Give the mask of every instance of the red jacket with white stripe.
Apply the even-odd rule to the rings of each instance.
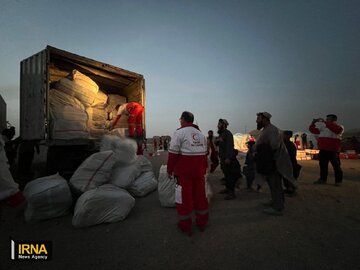
[[[170,143],[168,160],[167,167],[167,172],[176,176],[180,176],[187,177],[191,179],[198,177],[202,177],[205,175],[207,166],[207,141],[205,136],[201,132],[197,126],[192,124],[185,124],[174,132]]]
[[[314,134],[318,134],[318,149],[321,150],[331,151],[335,151],[339,152],[341,148],[341,136],[344,130],[343,126],[339,125],[335,122],[325,121],[325,126],[317,127],[316,127],[315,123],[312,123],[309,128],[310,132]]]

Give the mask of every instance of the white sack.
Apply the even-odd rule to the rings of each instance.
[[[126,165],[133,163],[136,159],[137,157],[136,153],[137,149],[137,145],[136,141],[131,139],[125,138],[121,138],[116,136],[110,135],[105,135],[102,139],[100,145],[100,151],[105,151],[110,150],[114,151],[114,152],[119,163]]]
[[[74,121],[67,120],[61,119],[53,119],[50,126],[51,136],[52,139],[77,139],[82,138],[87,139],[89,136],[87,129],[86,122]]]
[[[37,221],[63,216],[69,213],[73,202],[72,195],[67,182],[64,178],[57,174],[49,176],[36,179],[28,183],[25,187],[23,192],[26,199],[28,203],[25,210],[25,220],[28,222],[33,221]]]
[[[141,175],[141,169],[140,165],[136,162],[128,165],[125,165],[121,163],[117,162],[114,166],[111,175],[110,179],[111,177],[110,183],[115,185],[119,187],[127,189],[130,185],[131,186],[135,179]]]
[[[60,107],[66,105],[74,107],[82,111],[86,110],[85,109],[84,105],[76,98],[67,94],[66,93],[56,89],[50,89],[49,94],[49,101],[50,105],[57,107]]]
[[[107,119],[107,113],[104,109],[93,107],[89,107],[85,109],[88,116],[89,121],[101,121],[105,122]]]
[[[205,191],[206,197],[209,203],[213,199],[214,195],[212,187],[209,181],[209,178],[207,173],[205,176]]]
[[[149,171],[153,172],[153,169],[152,164],[149,159],[148,160],[145,156],[141,155],[138,155],[136,161],[136,162],[141,168],[141,172],[149,172]]]
[[[107,106],[107,101],[108,97],[103,91],[99,90],[96,94],[95,99],[92,105],[93,107],[97,107],[104,108]]]
[[[14,180],[10,172],[7,158],[5,153],[4,146],[4,142],[1,135],[0,136],[0,201],[5,199],[15,194],[19,191],[18,186],[18,185]]]
[[[168,207],[175,207],[175,187],[176,183],[174,179],[168,177],[167,170],[167,165],[162,165],[160,168],[159,174],[158,189],[159,198],[161,206]]]
[[[71,178],[69,183],[76,193],[81,193],[93,189],[101,185],[109,182],[112,168],[116,161],[116,159],[113,151],[103,151],[94,154],[87,158],[79,167],[74,173]]]
[[[74,215],[72,221],[72,225],[77,228],[82,227],[90,226],[102,223],[111,223],[120,221],[126,218],[135,204],[135,199],[125,190],[109,184],[105,184],[95,189],[87,191],[81,195],[77,201],[74,211]]]
[[[57,82],[55,84],[55,88],[62,91],[71,96],[75,97],[79,100],[86,106],[90,106],[94,103],[97,91],[95,92],[92,90],[87,88],[82,85],[80,85],[71,80],[66,78],[62,78]]]
[[[128,190],[133,196],[142,197],[153,191],[157,189],[158,184],[154,174],[152,171],[147,171],[143,173],[137,178],[135,180],[129,187]]]
[[[99,90],[99,88],[97,84],[89,77],[79,71],[75,69],[74,69],[70,75],[69,76],[70,79],[74,81],[79,85],[90,90],[96,94]]]
[[[51,107],[50,105],[50,113],[52,118],[55,119],[61,119],[73,121],[85,122],[88,120],[88,116],[85,110],[81,110],[75,107],[73,107],[69,105],[62,105],[56,106],[52,105]]]

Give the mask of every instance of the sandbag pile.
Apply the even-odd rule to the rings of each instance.
[[[126,98],[119,95],[112,94],[108,95],[89,77],[83,74],[77,70],[73,70],[68,76],[62,78],[54,83],[54,88],[49,91],[50,114],[51,118],[51,138],[58,139],[98,138],[109,133],[109,128],[111,121],[115,117],[117,113],[115,109],[116,105],[120,105],[126,103]],[[124,129],[128,126],[126,117],[122,117],[117,126]],[[124,130],[119,132],[119,136],[126,135]]]

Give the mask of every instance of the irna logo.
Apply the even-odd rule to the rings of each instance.
[[[10,238],[11,252],[11,259],[14,260],[39,260],[46,261],[51,259],[52,255],[52,242],[48,241],[18,241],[11,239]]]

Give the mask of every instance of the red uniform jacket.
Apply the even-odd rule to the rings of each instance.
[[[318,149],[321,150],[331,151],[335,151],[339,152],[341,147],[341,136],[344,130],[343,126],[340,125],[335,122],[326,121],[325,126],[317,127],[316,127],[315,123],[312,123],[309,128],[310,132],[314,134],[318,134]]]

